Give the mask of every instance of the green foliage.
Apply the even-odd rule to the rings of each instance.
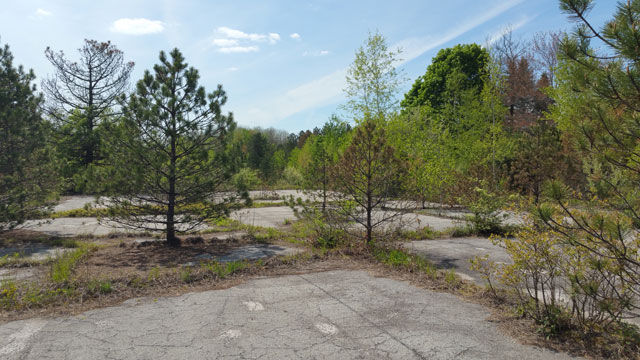
[[[88,282],[87,287],[88,291],[92,294],[103,294],[103,295],[111,293],[113,290],[113,286],[111,282],[107,280],[101,280],[93,279]]]
[[[86,39],[84,45],[79,49],[80,57],[79,61],[67,60],[63,51],[55,52],[48,47],[44,53],[56,72],[54,76],[42,82],[48,100],[46,108],[50,117],[56,121],[56,134],[58,138],[58,152],[64,161],[63,174],[68,179],[73,178],[75,190],[85,191],[89,185],[86,172],[90,165],[95,165],[106,157],[101,146],[102,138],[106,135],[104,124],[113,117],[112,107],[116,105],[117,98],[124,94],[129,82],[129,77],[134,66],[133,62],[125,62],[122,52],[109,42],[101,42]]]
[[[416,80],[410,91],[406,94],[401,104],[404,109],[426,106],[436,110],[441,109],[447,104],[456,101],[463,92],[470,89],[477,94],[483,87],[483,77],[485,73],[485,67],[489,60],[489,53],[478,44],[465,44],[440,50],[427,69],[425,74]]]
[[[287,166],[284,171],[283,174],[283,178],[286,184],[289,185],[296,187],[303,185],[304,179],[303,175],[295,168],[290,166]]]
[[[384,264],[394,267],[399,267],[412,272],[422,272],[434,280],[437,276],[437,268],[427,260],[419,256],[411,254],[399,249],[387,248],[375,248],[373,251],[373,255],[376,259]]]
[[[401,53],[401,49],[389,50],[384,37],[377,33],[370,33],[366,42],[356,52],[356,58],[348,69],[346,78],[347,86],[344,91],[349,100],[344,107],[358,122],[370,118],[377,119],[386,118],[396,109],[396,93],[402,81],[395,67]]]
[[[57,284],[68,284],[71,282],[73,273],[77,265],[88,255],[90,251],[95,250],[89,246],[82,246],[74,250],[64,252],[57,257],[51,265],[50,268],[49,277],[51,281]]]
[[[474,199],[467,204],[469,209],[473,215],[469,217],[469,221],[473,224],[474,229],[476,233],[487,234],[499,234],[503,233],[502,220],[501,218],[507,214],[500,214],[501,207],[504,206],[504,201],[500,196],[482,188],[477,187],[474,189],[475,195]]]
[[[260,180],[257,171],[249,168],[242,168],[238,173],[234,174],[232,178],[232,182],[237,190],[242,192],[247,191],[253,189],[260,184]]]
[[[41,116],[42,97],[36,93],[36,88],[32,83],[36,77],[32,71],[25,72],[22,66],[15,68],[13,62],[13,56],[7,45],[0,47],[0,132],[2,136],[0,143],[0,231],[15,227],[26,219],[47,209],[52,199],[52,193],[56,188],[57,179],[54,170],[55,164],[46,145],[50,129]]]
[[[406,171],[405,165],[398,157],[393,146],[388,143],[384,127],[375,121],[369,120],[359,125],[355,130],[350,144],[344,152],[338,163],[331,170],[331,178],[334,185],[336,205],[332,210],[334,219],[347,219],[361,225],[365,231],[363,238],[365,246],[373,240],[374,232],[378,230],[392,219],[401,213],[390,209],[380,213],[380,217],[374,219],[374,212],[384,207],[393,195],[402,192],[402,181]]]
[[[111,216],[120,222],[141,229],[164,228],[168,245],[180,245],[175,232],[189,230],[206,219],[223,213],[223,206],[212,201],[216,193],[222,191],[222,186],[228,179],[227,168],[224,164],[224,149],[227,136],[234,126],[231,114],[223,115],[221,109],[228,99],[220,84],[214,92],[207,94],[204,88],[198,85],[199,73],[194,67],[189,68],[179,50],[175,48],[170,54],[170,60],[164,52],[160,52],[160,64],[154,66],[154,73],[146,71],[143,79],[137,83],[136,92],[121,100],[123,115],[119,123],[110,129],[109,155],[112,166],[103,177],[112,206],[116,211]],[[194,213],[189,206],[198,203],[201,210]]]

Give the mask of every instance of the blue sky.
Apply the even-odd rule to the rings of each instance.
[[[18,64],[33,69],[40,80],[54,71],[44,56],[45,47],[63,51],[74,60],[84,39],[109,40],[124,52],[126,60],[136,62],[132,84],[157,62],[159,51],[179,47],[189,63],[200,71],[202,85],[212,91],[218,83],[222,84],[229,98],[225,111],[232,111],[239,126],[273,127],[295,132],[322,125],[332,113],[340,113],[338,108],[345,100],[343,94],[345,71],[353,60],[355,51],[366,39],[369,31],[379,31],[393,48],[399,46],[403,49],[401,68],[408,80],[401,91],[407,91],[413,80],[422,74],[439,49],[462,43],[476,42],[482,44],[501,33],[505,27],[511,26],[516,36],[527,37],[537,31],[570,29],[572,25],[559,10],[557,0],[402,0],[388,1],[334,0],[314,1],[292,0],[109,0],[0,0],[0,43],[9,44]],[[590,17],[599,26],[614,13],[616,0],[599,0]]]

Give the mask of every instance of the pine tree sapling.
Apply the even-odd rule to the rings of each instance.
[[[222,161],[225,139],[234,126],[231,114],[223,115],[221,109],[228,99],[221,85],[211,93],[206,93],[204,88],[198,85],[199,74],[195,68],[188,66],[179,50],[174,48],[169,59],[164,52],[160,52],[160,63],[154,66],[153,72],[146,71],[142,80],[137,83],[136,91],[127,98],[122,98],[122,120],[111,129],[114,135],[110,140],[111,167],[109,177],[112,181],[109,188],[113,220],[138,229],[165,230],[168,245],[180,245],[175,233],[192,230],[208,217],[214,216],[221,211],[215,202],[222,185],[227,179],[227,170]]]

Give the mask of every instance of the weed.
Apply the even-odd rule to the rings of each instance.
[[[191,272],[191,268],[188,267],[181,271],[180,276],[181,280],[186,283],[189,283],[193,281],[192,273]]]
[[[445,273],[445,281],[450,288],[455,288],[459,286],[461,282],[460,281],[460,280],[453,269],[451,269]]]
[[[149,272],[148,277],[148,281],[156,281],[159,277],[160,273],[160,269],[158,266],[154,266]]]
[[[95,294],[107,294],[111,292],[112,292],[112,284],[110,281],[104,280],[95,280],[95,279],[90,281],[87,285],[87,289],[88,289],[90,293]]]
[[[84,245],[74,250],[63,253],[57,257],[51,265],[49,277],[50,277],[51,281],[57,284],[68,284],[70,281],[74,270],[78,263],[86,257],[95,247]]]
[[[16,302],[17,298],[17,286],[15,282],[11,280],[2,280],[0,283],[0,305],[3,307],[9,308],[13,306]]]

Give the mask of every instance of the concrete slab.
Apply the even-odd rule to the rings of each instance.
[[[265,244],[256,244],[240,247],[235,249],[223,256],[217,257],[216,260],[220,262],[229,262],[245,260],[254,260],[267,258],[276,256],[296,254],[304,251],[301,249],[277,245]]]
[[[76,218],[61,218],[46,220],[29,220],[20,225],[18,228],[41,232],[52,236],[69,237],[84,235],[95,236],[102,236],[114,233],[142,233],[142,230],[131,229],[121,224],[104,219],[99,220],[92,217],[80,217]],[[146,226],[150,228],[155,228],[161,231],[161,224],[149,223]],[[203,230],[208,227],[203,224],[194,230]]]
[[[485,280],[480,276],[482,275],[470,269],[470,260],[476,256],[480,256],[489,255],[489,260],[499,263],[511,263],[511,259],[504,249],[498,246],[493,245],[491,241],[485,238],[475,237],[468,237],[464,238],[459,238],[415,241],[404,244],[406,249],[429,260],[439,268],[446,269],[452,269],[463,276],[462,277],[481,285],[485,284]]]
[[[60,248],[37,244],[30,244],[25,246],[19,247],[0,247],[0,257],[7,255],[11,256],[16,253],[20,254],[20,257],[27,258],[34,260],[42,260],[46,259],[50,257],[55,257],[65,252],[73,250],[68,248]]]
[[[257,208],[243,209],[234,211],[230,214],[230,218],[239,221],[244,224],[255,226],[276,228],[284,225],[286,220],[295,221],[296,217],[292,209],[287,206],[281,206],[279,207],[273,207]]]
[[[482,306],[466,302],[452,295],[418,289],[405,282],[373,277],[362,271],[333,271],[319,273],[253,280],[229,289],[186,294],[178,297],[130,300],[120,306],[90,311],[77,316],[48,319],[37,318],[0,325],[0,357],[7,359],[214,359],[419,359],[570,359],[567,355],[519,344],[499,332],[496,325],[485,320],[490,314]]]

